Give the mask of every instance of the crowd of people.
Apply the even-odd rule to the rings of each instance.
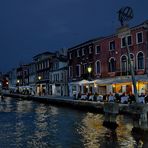
[[[96,93],[92,94],[91,92],[86,94],[82,94],[79,92],[78,94],[74,96],[75,99],[82,100],[94,101],[103,102],[114,102],[126,104],[131,104],[136,102],[136,99],[134,94],[130,93],[128,94],[124,92],[122,94],[116,93],[111,93],[111,92],[108,94],[104,95],[100,95]],[[138,95],[138,103],[148,103],[148,93],[142,93]]]

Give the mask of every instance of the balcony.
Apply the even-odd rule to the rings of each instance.
[[[136,70],[136,74],[139,75],[143,75],[145,72],[145,70],[143,69],[139,69],[141,70]]]
[[[109,77],[113,77],[116,76],[116,72],[110,72],[108,73]]]

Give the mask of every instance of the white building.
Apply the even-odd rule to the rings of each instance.
[[[18,69],[14,68],[12,70],[8,72],[9,78],[9,88],[12,87],[16,87],[17,81],[17,70]]]
[[[66,56],[59,52],[57,52],[55,58],[54,56],[52,60],[51,61],[51,65],[52,65],[50,69],[49,76],[49,94],[52,95],[62,96],[66,96],[68,95],[68,91],[67,74],[67,56]]]

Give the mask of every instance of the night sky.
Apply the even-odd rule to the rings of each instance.
[[[33,56],[39,53],[47,51],[53,51],[57,50],[61,48],[68,48],[76,45],[84,41],[94,38],[102,36],[109,35],[115,32],[116,28],[120,26],[117,15],[117,11],[124,6],[129,6],[133,8],[134,14],[134,18],[130,22],[130,26],[137,25],[148,19],[148,0],[0,0],[0,71],[6,72],[16,67],[20,64],[31,62]]]

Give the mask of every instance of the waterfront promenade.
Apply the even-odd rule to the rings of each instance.
[[[124,104],[113,102],[104,102],[92,101],[80,100],[76,100],[70,97],[66,97],[50,96],[37,96],[27,95],[17,94],[3,93],[2,95],[2,99],[8,99],[4,97],[10,97],[16,99],[18,98],[20,100],[30,100],[47,104],[57,106],[63,106],[71,109],[72,108],[76,110],[83,110],[87,112],[94,112],[100,114],[104,114],[105,118],[104,117],[104,122],[103,124],[110,127],[115,128],[117,127],[116,120],[117,115],[130,115],[133,121],[134,127],[136,129],[144,131],[148,131],[148,104],[137,103],[129,104]]]
[[[41,96],[33,95],[35,96],[28,95],[16,94],[4,93],[3,96],[7,96],[15,98],[19,98],[23,99],[32,100],[44,103],[46,103],[54,105],[63,106],[67,107],[72,108],[83,110],[96,112],[101,113],[103,113],[103,109],[104,105],[105,102],[88,101],[84,100],[76,100],[72,98],[74,97],[64,96]],[[130,108],[130,104],[119,104],[119,113],[122,114],[126,114],[131,113]]]

